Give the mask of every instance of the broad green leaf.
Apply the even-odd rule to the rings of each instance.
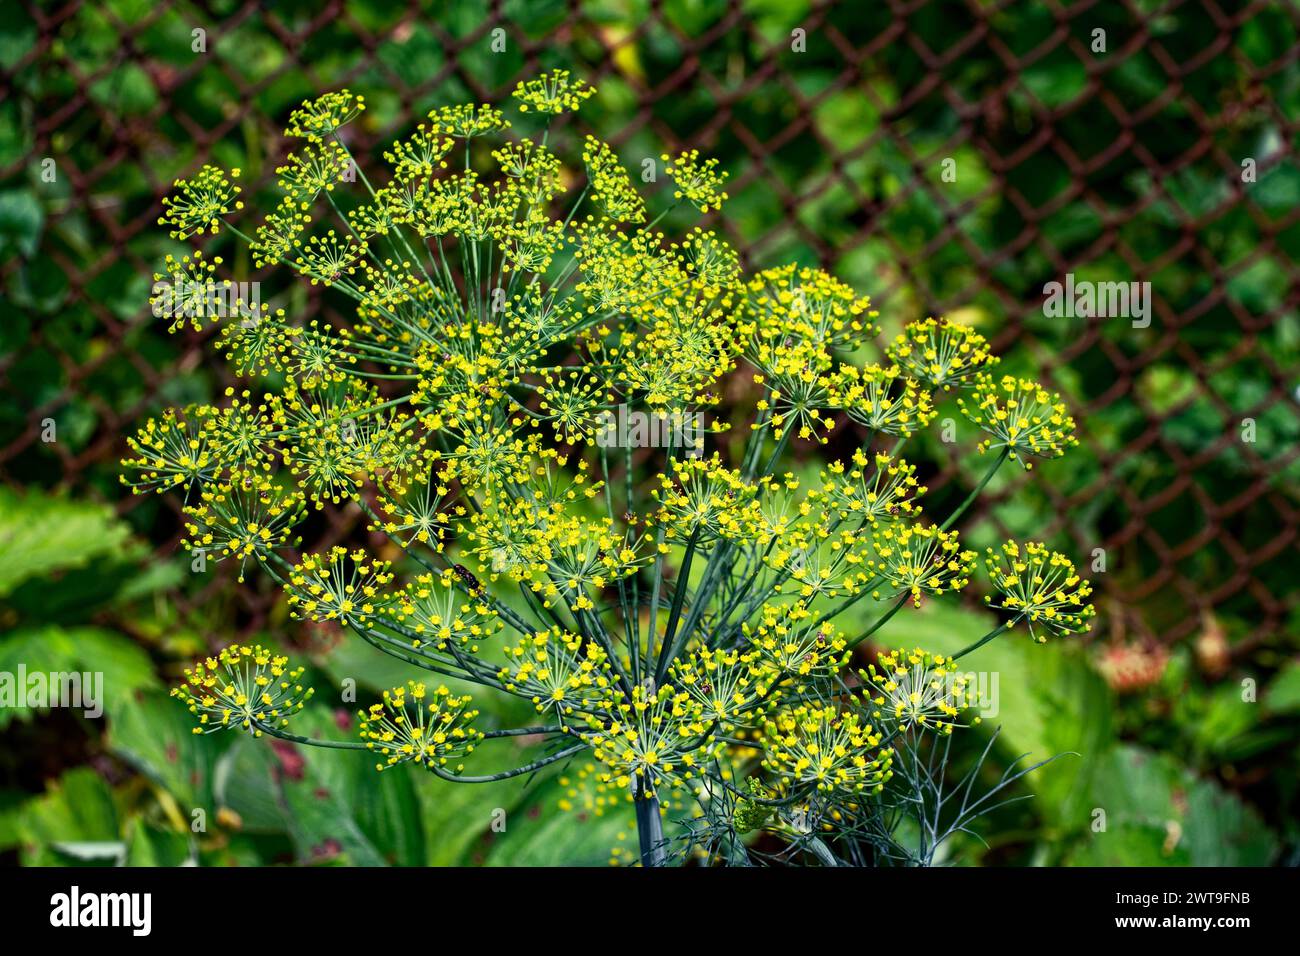
[[[7,594],[22,581],[57,570],[84,566],[97,556],[113,553],[127,537],[128,531],[107,506],[31,492],[23,495],[6,488],[0,488],[0,598]]]
[[[23,863],[47,865],[70,862],[66,856],[55,855],[54,844],[66,845],[118,843],[121,839],[118,809],[108,784],[90,768],[83,767],[70,770],[58,780],[50,783],[45,794],[32,799],[25,805],[19,825]]]
[[[300,862],[329,861],[369,866],[423,864],[425,860],[425,834],[415,789],[409,775],[423,771],[403,766],[380,774],[375,769],[375,758],[370,752],[319,748],[264,737],[237,743],[218,771],[217,802],[239,814],[245,829],[288,832]],[[351,741],[356,737],[340,732],[321,707],[301,712],[290,725],[293,732],[304,736]]]
[[[177,823],[189,827],[195,810],[204,810],[209,827],[217,809],[212,796],[216,761],[232,742],[228,734],[194,735],[194,720],[182,704],[159,690],[123,701],[111,714],[106,742],[109,749],[166,792],[176,801],[181,819]]]
[[[131,834],[125,848],[125,866],[160,866],[171,867],[195,863],[194,849],[189,838],[185,833],[163,830],[137,818],[131,827]]]
[[[1269,714],[1289,714],[1300,710],[1300,663],[1291,661],[1275,676],[1264,692],[1262,702],[1264,710]]]
[[[62,628],[56,625],[22,629],[0,636],[0,673],[14,674],[15,684],[20,666],[29,676],[38,672],[48,675],[54,673],[82,675],[83,712],[87,710],[87,694],[93,686],[103,693],[98,703],[108,715],[138,692],[158,687],[159,683],[147,653],[127,638],[115,632],[93,627]],[[0,726],[17,717],[30,717],[30,708],[19,705],[16,697],[15,706],[0,707]],[[91,685],[87,687],[84,676],[91,673]]]
[[[1122,823],[1099,833],[1091,833],[1071,850],[1064,862],[1071,866],[1124,866],[1159,867],[1188,865],[1190,861],[1186,847],[1173,842],[1171,834],[1160,826],[1137,823]]]
[[[1068,861],[1099,865],[1133,865],[1132,829],[1161,834],[1162,865],[1225,866],[1257,866],[1270,864],[1279,850],[1278,841],[1254,810],[1210,780],[1200,778],[1169,756],[1128,745],[1118,745],[1099,758],[1089,800],[1094,805],[1080,818],[1080,829],[1086,831],[1083,842],[1067,857]],[[1105,831],[1092,832],[1098,811],[1104,812]],[[1149,856],[1149,844],[1141,852]]]
[[[535,788],[518,810],[507,814],[504,831],[493,834],[483,862],[490,866],[605,866],[609,864],[613,847],[624,847],[635,858],[637,841],[632,805],[611,810],[600,816],[557,809],[565,789],[552,777]]]

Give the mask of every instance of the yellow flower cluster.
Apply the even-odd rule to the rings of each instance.
[[[230,558],[237,559],[239,566],[238,581],[243,582],[247,563],[250,558],[260,561],[283,547],[296,545],[300,540],[292,536],[293,529],[304,517],[306,509],[304,494],[298,489],[277,486],[263,475],[248,473],[228,481],[204,487],[197,502],[186,505],[186,536],[183,543],[188,552],[211,556],[214,561]]]
[[[957,671],[954,659],[916,648],[879,654],[877,662],[858,672],[876,708],[873,713],[876,720],[889,720],[905,730],[914,727],[935,730],[942,734],[950,734],[961,712],[969,705],[968,676]]]
[[[418,648],[428,645],[440,651],[453,644],[464,648],[473,655],[479,652],[479,642],[500,632],[504,626],[499,614],[477,594],[464,595],[457,590],[460,580],[453,569],[449,569],[438,575],[428,573],[419,575],[397,595],[392,617],[412,639],[412,646]]]
[[[202,233],[217,234],[223,217],[231,212],[243,208],[243,201],[236,198],[242,189],[231,181],[239,178],[240,169],[232,169],[229,174],[213,166],[204,166],[193,178],[174,182],[176,192],[163,198],[164,213],[158,220],[158,224],[173,226],[170,234],[173,239],[183,240]]]
[[[928,491],[916,481],[916,467],[902,459],[878,452],[871,460],[861,449],[854,452],[850,463],[836,462],[821,472],[821,487],[809,493],[809,500],[823,502],[843,519],[851,519],[873,526],[898,518],[918,516],[921,509],[914,501]]]
[[[762,663],[757,673],[763,678],[764,694],[774,684],[793,678],[800,687],[805,679],[831,677],[846,663],[848,656],[846,640],[830,622],[817,623],[808,609],[798,605],[788,608],[767,604],[760,612],[760,619],[752,626],[746,622],[742,629],[757,661]]]
[[[383,701],[359,713],[359,734],[368,747],[385,759],[375,767],[382,771],[407,761],[454,775],[464,770],[462,759],[472,753],[484,735],[471,726],[479,711],[470,709],[471,697],[454,695],[445,685],[429,691],[424,683],[409,681],[405,687],[399,686],[383,693]]]
[[[645,203],[632,185],[631,180],[613,151],[608,145],[589,134],[585,139],[582,157],[585,164],[594,197],[608,217],[616,222],[635,224],[645,221]]]
[[[981,452],[993,448],[1005,448],[1012,458],[1021,461],[1026,469],[1033,468],[1027,457],[1060,458],[1067,448],[1079,444],[1075,434],[1076,425],[1059,396],[1044,389],[1033,381],[1007,376],[995,381],[992,376],[981,376],[975,383],[970,403],[960,398],[959,403],[964,415],[991,436],[980,444]]]
[[[313,100],[305,102],[291,113],[289,125],[285,131],[286,135],[307,139],[314,142],[319,142],[353,120],[366,109],[363,95],[353,95],[347,88],[336,92],[327,93]]]
[[[372,559],[364,550],[351,551],[336,545],[324,554],[305,554],[289,575],[287,597],[291,609],[297,617],[318,621],[336,621],[343,625],[364,625],[395,602],[396,597],[388,588],[394,577],[387,562]]]
[[[686,782],[696,777],[723,745],[715,738],[706,734],[707,726],[702,708],[691,696],[668,685],[649,691],[639,684],[629,697],[623,696],[606,716],[592,716],[580,734],[602,766],[598,779],[622,790],[635,786],[652,789],[655,781],[661,778]]]
[[[525,638],[507,652],[510,664],[497,675],[508,691],[530,698],[540,713],[550,709],[569,717],[575,714],[599,712],[608,707],[612,698],[612,670],[604,650],[596,642],[584,641],[582,637],[553,628]]]
[[[577,112],[584,101],[597,92],[583,80],[571,78],[569,70],[556,69],[529,80],[519,82],[511,96],[518,100],[520,112],[534,111],[545,114],[554,115],[566,112]]]
[[[848,793],[879,793],[892,775],[893,750],[882,746],[883,734],[868,721],[860,706],[853,704],[843,708],[833,703],[806,703],[780,712],[763,724],[762,735],[765,755],[761,764],[787,788],[811,787],[824,794],[840,791]]]
[[[944,318],[936,319],[931,317],[908,325],[896,338],[888,351],[891,359],[919,379],[935,387],[946,389],[965,384],[965,380],[997,364],[999,359],[990,352],[986,339],[970,327]]]
[[[717,169],[718,163],[716,158],[701,158],[698,150],[692,149],[681,152],[675,158],[663,153],[661,159],[666,165],[666,171],[674,182],[674,198],[688,202],[704,213],[720,210],[722,205],[730,196],[723,190],[728,174]]]
[[[988,548],[985,563],[990,581],[998,596],[986,596],[986,603],[1009,613],[1013,622],[1025,621],[1031,634],[1038,642],[1046,642],[1048,634],[1059,636],[1087,631],[1096,612],[1089,600],[1092,593],[1092,586],[1077,573],[1073,564],[1065,555],[1052,551],[1040,543],[1007,541],[997,551]]]
[[[877,432],[908,438],[928,426],[937,415],[929,394],[921,389],[915,380],[904,376],[897,365],[886,366],[870,365],[864,368],[845,364],[840,370],[830,394],[831,403],[836,407],[843,408],[851,419]]]
[[[885,585],[896,593],[909,593],[915,605],[920,607],[922,593],[940,594],[946,590],[958,591],[968,584],[975,565],[976,552],[960,548],[958,532],[944,531],[930,525],[891,524],[878,528],[873,535],[875,557],[870,564],[880,575]]]
[[[233,644],[184,671],[185,683],[171,690],[171,695],[182,700],[199,722],[192,732],[202,734],[238,727],[260,737],[265,730],[285,726],[290,716],[300,711],[314,692],[299,682],[304,670],[301,666],[289,671],[287,657],[276,655],[262,646]]]

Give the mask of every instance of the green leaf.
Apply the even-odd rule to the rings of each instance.
[[[128,530],[106,505],[32,493],[21,495],[8,488],[0,488],[0,597],[5,596],[22,581],[57,570],[84,566],[96,557],[116,551],[128,535]]]
[[[30,257],[34,255],[39,244],[44,218],[44,213],[37,198],[31,191],[23,189],[0,192],[0,258],[14,248],[23,256]]]
[[[599,816],[557,809],[565,789],[554,777],[535,787],[517,810],[507,813],[504,832],[493,834],[484,862],[490,866],[604,866],[609,864],[612,849],[617,846],[629,847],[635,856],[636,836],[631,805],[619,805]]]
[[[1229,683],[1204,692],[1201,702],[1202,710],[1189,729],[1200,751],[1216,754],[1221,754],[1234,747],[1238,739],[1257,723],[1261,715],[1261,711],[1254,701],[1243,701],[1240,686]]]
[[[138,692],[158,687],[159,683],[148,655],[129,639],[115,632],[93,627],[66,628],[52,625],[43,627],[25,628],[0,636],[0,672],[17,675],[20,665],[30,675],[36,673],[91,673],[95,691],[102,691],[102,700],[96,701],[109,715]],[[14,706],[0,707],[0,728],[11,719],[30,716],[31,709],[20,705],[22,699],[16,699]],[[94,695],[83,679],[83,711],[90,708],[87,696]]]
[[[121,838],[118,811],[111,791],[107,783],[91,769],[82,767],[72,770],[50,784],[45,794],[30,801],[25,805],[19,826],[24,865],[45,865],[74,862],[55,850],[55,843],[74,848],[87,844],[119,843]]]
[[[1300,710],[1300,663],[1289,661],[1270,683],[1264,693],[1262,701],[1264,711],[1269,715],[1293,713]]]
[[[1123,823],[1104,832],[1094,834],[1071,850],[1066,862],[1071,866],[1124,866],[1163,867],[1189,864],[1190,860],[1186,847],[1170,843],[1170,835],[1161,827],[1136,823]]]
[[[218,801],[241,815],[245,829],[277,830],[289,834],[300,862],[329,861],[365,866],[422,865],[425,860],[425,831],[420,816],[420,806],[410,774],[419,771],[404,767],[378,774],[370,752],[315,748],[265,737],[241,743],[219,772]],[[329,739],[356,739],[342,735],[322,709],[306,710],[295,718],[291,729],[298,734]]]
[[[131,828],[131,835],[125,847],[125,865],[131,866],[168,867],[186,865],[195,862],[194,852],[187,834],[159,829],[140,819],[135,819]]]
[[[194,721],[183,705],[159,690],[139,697],[132,696],[113,709],[106,742],[109,749],[174,798],[188,824],[195,809],[203,809],[210,822],[217,810],[213,796],[213,784],[216,762],[232,742],[227,734],[195,735],[192,731]]]
[[[1134,865],[1135,856],[1152,857],[1151,834],[1159,834],[1159,858],[1152,861],[1164,865],[1223,866],[1259,866],[1271,863],[1279,849],[1276,837],[1263,823],[1255,811],[1211,781],[1199,778],[1172,758],[1134,746],[1118,745],[1097,760],[1097,770],[1089,800],[1093,805],[1079,821],[1087,830],[1087,837],[1067,857],[1068,862],[1084,865]],[[1098,810],[1105,812],[1106,830],[1092,833],[1091,825]],[[1136,846],[1135,829],[1143,832],[1141,847]]]

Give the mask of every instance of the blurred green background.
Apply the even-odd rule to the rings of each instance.
[[[1034,799],[1002,812],[959,852],[962,862],[1175,865],[1295,863],[1300,712],[1300,590],[1295,574],[1300,526],[1300,268],[1300,12],[1288,2],[1241,5],[1077,5],[1058,15],[1040,3],[821,4],[797,0],[541,2],[394,4],[377,1],[266,4],[115,1],[9,7],[0,34],[0,670],[103,670],[107,716],[0,709],[0,857],[25,864],[603,863],[630,840],[630,814],[596,802],[577,775],[481,788],[374,770],[348,756],[190,734],[188,715],[164,694],[185,660],[236,638],[270,640],[310,662],[322,689],[355,675],[363,698],[408,676],[370,649],[289,620],[264,580],[238,587],[224,566],[196,574],[176,545],[178,500],[123,496],[116,477],[124,435],[161,407],[215,397],[228,379],[200,334],[168,335],[146,305],[153,270],[177,245],[154,222],[171,180],[209,162],[243,168],[251,206],[285,150],[278,131],[300,99],[347,85],[369,101],[353,148],[368,154],[436,104],[499,97],[537,69],[566,66],[601,90],[574,121],[611,139],[627,161],[686,145],[716,156],[732,176],[732,200],[715,222],[758,268],[795,259],[823,265],[874,298],[889,333],[906,319],[944,313],[978,326],[1018,370],[1061,390],[1082,423],[1080,448],[1063,461],[999,479],[968,533],[978,547],[1007,534],[1047,539],[1088,566],[1102,548],[1098,628],[1087,642],[1044,649],[995,641],[978,664],[999,674],[1002,755],[1078,752],[1030,778]],[[1044,317],[1043,285],[1067,274],[1095,281],[1150,281],[1155,304],[1152,324]],[[951,651],[979,629],[975,602],[898,617],[883,638]],[[937,512],[960,500],[981,472],[972,444],[920,446]],[[291,311],[330,313],[330,302],[299,286],[274,289]],[[356,514],[327,512],[318,544],[350,534]],[[342,735],[343,705],[313,710],[307,723]],[[232,247],[216,243],[240,279],[251,267]],[[520,718],[506,703],[489,720]]]

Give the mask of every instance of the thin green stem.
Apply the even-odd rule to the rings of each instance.
[[[1006,447],[988,471],[956,511],[955,510],[940,527],[941,532],[948,530],[976,499],[1009,455],[1010,449]]]
[[[1005,622],[996,628],[971,645],[952,656],[954,660],[959,659],[973,652],[991,641],[1010,628],[1010,622]]]

